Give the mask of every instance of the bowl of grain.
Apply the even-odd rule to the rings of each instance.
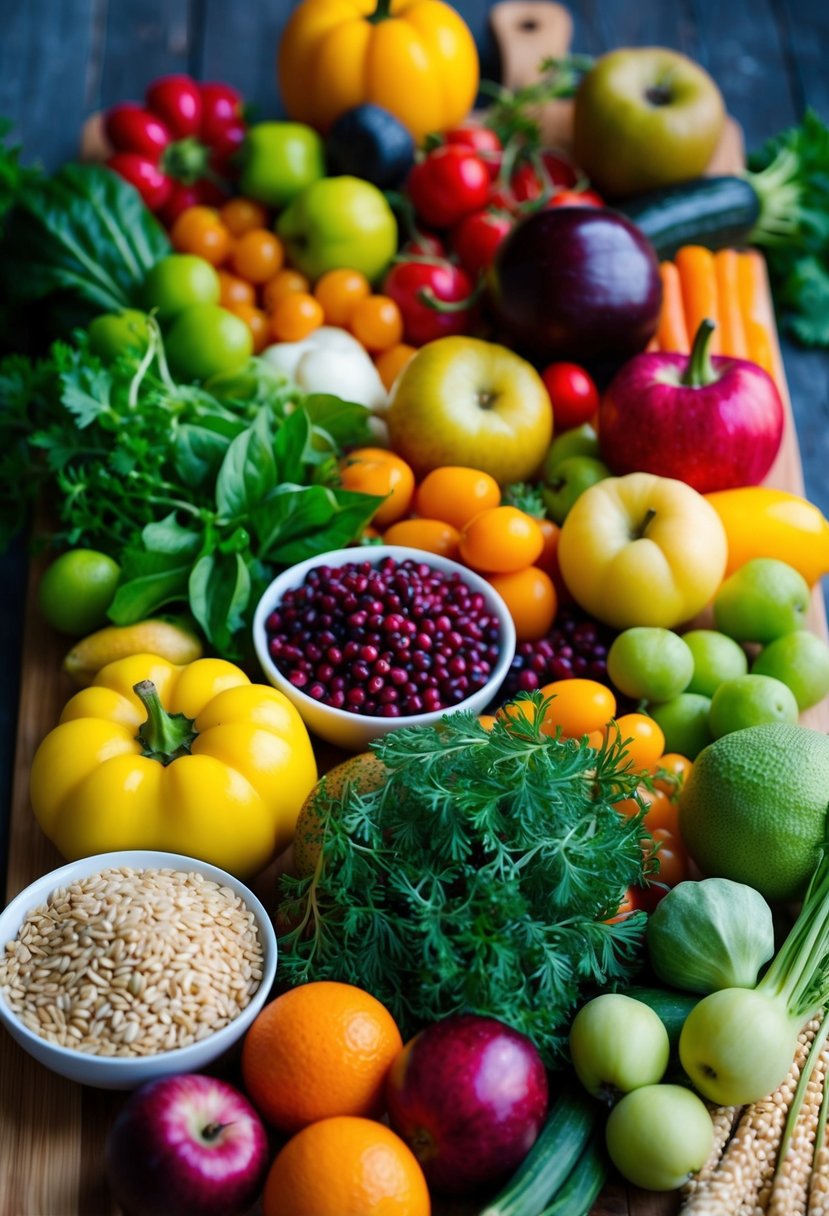
[[[238,1042],[267,1000],[276,972],[277,945],[274,930],[264,906],[242,882],[219,868],[190,857],[155,851],[121,851],[86,857],[48,873],[20,892],[0,915],[0,1021],[19,1044],[40,1063],[71,1080],[99,1088],[129,1089],[155,1078],[204,1068]]]

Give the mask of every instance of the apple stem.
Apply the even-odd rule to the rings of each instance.
[[[215,1122],[207,1125],[202,1129],[202,1137],[206,1140],[211,1141],[216,1139],[221,1133],[227,1124],[219,1122]]]
[[[179,757],[190,753],[192,744],[197,736],[193,720],[180,713],[170,714],[163,707],[153,680],[145,679],[134,685],[133,690],[147,712],[147,719],[141,726],[136,737],[143,749],[143,755],[166,765]]]
[[[648,528],[653,519],[656,517],[656,510],[653,508],[648,508],[645,514],[640,527],[636,536],[636,538],[641,538],[645,536]]]
[[[712,365],[709,351],[711,338],[716,327],[715,322],[708,318],[704,318],[700,323],[694,338],[686,369],[680,381],[683,386],[695,388],[704,387],[716,382],[719,378]]]

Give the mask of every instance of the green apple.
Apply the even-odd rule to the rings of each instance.
[[[727,540],[720,517],[704,497],[686,483],[638,471],[622,477],[609,477],[590,487],[578,498],[562,525],[558,549],[561,574],[572,596],[588,613],[620,630],[639,625],[653,625],[670,629],[693,618],[708,604],[721,581],[727,560]]]
[[[790,688],[796,698],[799,710],[803,711],[820,702],[829,692],[829,646],[815,634],[808,630],[796,630],[777,639],[762,649],[752,665],[752,673],[774,677]]]
[[[738,730],[773,722],[783,722],[796,723],[798,718],[798,705],[794,694],[782,681],[770,676],[758,674],[748,674],[723,681],[712,697],[709,718],[709,725],[714,739]]]
[[[386,417],[391,448],[413,468],[418,479],[439,466],[468,466],[487,472],[502,485],[531,479],[537,472],[550,443],[552,420],[547,389],[533,365],[505,347],[476,338],[454,336],[437,339],[418,349],[397,380]]]
[[[150,339],[147,314],[136,309],[125,309],[120,312],[103,314],[94,318],[89,324],[88,328],[91,350],[104,361],[113,360],[126,349],[136,349],[142,352],[146,350]]]
[[[203,258],[191,254],[173,253],[157,261],[147,274],[142,287],[143,301],[148,311],[155,310],[161,322],[167,322],[192,305],[199,304],[218,304],[220,293],[220,282],[217,270]]]
[[[747,562],[725,580],[714,598],[713,611],[717,629],[738,641],[764,644],[803,627],[810,604],[810,591],[808,583],[794,567],[775,558],[756,558]]]
[[[608,674],[614,685],[627,696],[652,702],[663,702],[675,698],[686,689],[693,672],[693,659],[690,649],[679,635],[670,630],[658,627],[639,626],[628,629],[619,634],[613,642],[607,656]]]
[[[612,1162],[627,1181],[646,1189],[661,1191],[676,1190],[706,1162],[713,1145],[713,1122],[705,1104],[689,1087],[672,1084],[655,1084],[637,1088],[623,1097],[611,1112],[606,1125],[606,1145]]]
[[[659,47],[620,48],[600,57],[582,79],[575,98],[573,135],[575,160],[600,191],[609,196],[630,195],[697,177],[705,170],[716,148],[724,126],[725,109],[721,92],[709,74],[698,64],[677,51]]]
[[[290,263],[314,281],[329,270],[344,268],[360,271],[371,281],[377,280],[387,267],[397,249],[398,235],[396,219],[384,195],[375,185],[351,176],[326,177],[314,182],[295,197],[278,219],[277,232],[285,244]]]
[[[678,753],[692,760],[713,740],[709,723],[711,699],[701,694],[686,691],[668,701],[652,706],[648,713],[660,727],[665,737],[665,752]]]
[[[681,636],[691,652],[693,660],[693,673],[686,691],[711,697],[724,680],[746,674],[748,670],[748,657],[742,647],[730,637],[715,630],[700,629],[688,631]]]
[[[643,1085],[655,1084],[660,1081],[668,1065],[670,1047],[667,1031],[659,1016],[646,1004],[620,993],[606,993],[593,998],[581,1007],[572,1022],[569,1038],[571,1059],[578,1078],[589,1093],[596,1097],[610,1101]]]
[[[269,121],[256,124],[248,129],[241,149],[239,185],[242,195],[255,199],[272,208],[282,209],[306,187],[325,175],[324,143],[320,135],[307,124],[283,121]]]
[[[566,431],[554,438],[542,465],[541,475],[543,481],[548,482],[557,468],[564,460],[574,456],[586,456],[595,459],[599,459],[599,444],[597,432],[591,424],[586,423]]]
[[[541,487],[541,493],[548,516],[556,523],[561,524],[578,498],[586,489],[607,477],[611,477],[611,471],[603,462],[592,457],[575,455],[566,458],[556,465],[549,478]]]

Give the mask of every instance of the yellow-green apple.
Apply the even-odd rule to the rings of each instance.
[[[582,80],[574,100],[574,158],[600,191],[609,196],[625,196],[696,177],[706,168],[721,136],[726,113],[721,92],[710,75],[697,63],[677,51],[659,47],[621,48],[600,57]]]
[[[329,270],[340,268],[359,270],[371,281],[376,280],[387,268],[397,248],[398,232],[396,219],[383,193],[371,183],[348,175],[315,180],[295,196],[280,216],[276,226],[278,234],[284,242],[292,265],[311,278],[316,279]]]
[[[551,440],[553,420],[549,396],[540,375],[531,364],[504,346],[469,337],[455,336],[433,340],[418,351],[398,379],[386,417],[391,446],[422,477],[432,469],[449,465],[471,466],[491,474],[501,485],[531,478],[541,465]]]
[[[659,626],[670,629],[691,619],[709,603],[721,583],[727,560],[727,539],[719,516],[702,495],[683,482],[646,473],[632,473],[622,477],[605,479],[587,489],[574,504],[562,526],[558,550],[561,572],[568,589],[579,604],[598,619],[620,629],[641,625]]]

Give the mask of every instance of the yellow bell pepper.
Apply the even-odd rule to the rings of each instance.
[[[829,572],[829,523],[817,506],[801,496],[771,487],[749,486],[709,493],[705,496],[723,521],[728,541],[728,558],[726,576],[753,558],[764,557],[776,558],[796,568],[811,586]]]
[[[479,85],[479,61],[472,33],[458,13],[440,0],[302,0],[288,21],[280,43],[278,58],[279,85],[288,115],[325,133],[339,114],[368,101],[394,113],[418,142],[429,132],[443,130],[460,122],[469,114]]]
[[[273,687],[251,683],[242,670],[223,659],[201,658],[187,665],[175,665],[156,655],[140,654],[114,661],[100,670],[91,685],[69,699],[58,725],[45,737],[35,755],[30,776],[31,802],[38,822],[67,860],[116,849],[155,849],[187,854],[217,865],[243,878],[255,874],[292,841],[297,816],[317,777],[316,761],[305,725],[294,706]]]

